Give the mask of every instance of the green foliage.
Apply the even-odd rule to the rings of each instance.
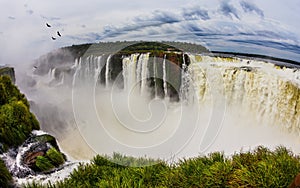
[[[173,165],[169,165],[165,162],[139,158],[128,157],[118,154],[114,154],[112,158],[108,157],[96,156],[90,164],[81,164],[71,173],[70,177],[62,181],[58,182],[54,185],[48,183],[47,187],[204,187],[274,187],[287,187],[292,181],[295,176],[300,170],[300,158],[285,148],[281,146],[272,151],[264,147],[257,147],[254,151],[250,152],[236,154],[227,159],[223,153],[217,152],[204,156],[183,160]],[[152,165],[148,166],[134,167],[120,165],[120,164],[133,165],[138,166],[142,164],[151,164],[146,162],[150,160]],[[25,186],[28,187],[42,187],[41,185],[35,184]]]
[[[1,92],[0,94],[2,101],[0,101],[1,102],[0,105],[3,105],[8,103],[12,100],[22,101],[29,109],[29,104],[24,94],[20,93],[20,92],[16,86],[12,83],[10,78],[7,76],[0,76],[0,87]]]
[[[180,50],[174,47],[163,43],[157,42],[139,42],[128,46],[124,48],[120,51],[117,53],[126,54],[138,53],[151,52],[157,52],[155,53],[166,51],[180,51]]]
[[[2,160],[1,158],[0,160],[0,183],[1,187],[9,187],[9,186],[11,183],[12,178],[10,173],[8,171],[3,161]]]
[[[41,171],[48,171],[54,168],[55,168],[55,167],[48,158],[42,156],[38,156],[36,159],[36,164],[37,168]]]
[[[29,108],[29,104],[27,100],[23,94],[21,94],[17,87],[10,81],[9,77],[5,76],[0,76],[0,136],[0,143],[2,143],[5,149],[13,146],[17,146],[24,142],[28,137],[33,129],[39,129],[39,124],[34,115],[30,112]]]
[[[71,52],[74,58],[78,58],[83,55],[87,56],[92,55],[113,54],[121,50],[123,54],[130,54],[134,52],[148,52],[152,51],[161,52],[168,50],[169,51],[181,51],[195,53],[210,52],[204,46],[196,44],[180,42],[173,42],[167,41],[157,42],[135,41],[117,41],[115,42],[102,42],[90,44],[86,44],[74,45],[62,48],[64,50]]]
[[[50,160],[53,165],[57,167],[62,164],[63,164],[65,160],[64,159],[63,155],[53,147],[49,149],[46,153],[46,157]]]
[[[13,146],[17,146],[23,143],[29,135],[33,129],[35,129],[39,128],[39,125],[37,121],[33,115],[28,109],[26,105],[21,101],[12,101],[9,103],[1,106],[0,109],[0,142],[10,147]]]
[[[141,158],[136,158],[128,156],[123,155],[118,153],[113,153],[113,154],[112,158],[107,157],[108,159],[114,163],[124,166],[130,166],[134,167],[145,166],[149,166],[155,164],[156,164],[161,161],[145,158],[139,157]],[[96,162],[95,159],[94,161]]]

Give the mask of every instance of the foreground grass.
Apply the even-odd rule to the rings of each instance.
[[[78,168],[71,173],[70,177],[55,184],[49,184],[44,187],[288,187],[297,173],[300,172],[300,158],[284,147],[277,147],[273,152],[264,147],[257,147],[253,152],[239,153],[227,158],[221,152],[212,153],[206,156],[201,156],[194,158],[182,160],[176,164],[170,165],[162,161],[156,161],[144,159],[137,159],[130,157],[125,157],[118,154],[111,158],[99,156],[95,157],[90,164],[85,165],[81,164]],[[37,183],[25,185],[25,187],[43,187],[43,186]],[[121,165],[122,164],[137,166],[154,163],[153,162],[157,164],[147,166],[137,167],[132,167]]]

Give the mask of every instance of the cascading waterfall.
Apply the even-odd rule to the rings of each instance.
[[[97,62],[97,66],[95,70],[95,73],[94,80],[97,80],[98,79],[101,72],[101,62],[102,56],[98,56],[97,58],[96,56],[94,60],[98,61]]]
[[[135,86],[138,73],[137,75],[136,71],[137,73],[137,63],[139,55],[140,54],[133,54],[129,57],[127,57],[123,58],[122,62],[122,66],[123,70],[122,72],[124,81],[124,90],[130,92],[133,87]]]
[[[191,56],[191,64],[189,68],[195,90],[199,101],[214,100],[210,98],[212,89],[217,90],[221,94],[225,96],[227,105],[241,105],[246,112],[255,112],[257,120],[264,121],[268,121],[272,124],[276,123],[291,131],[300,133],[300,107],[299,103],[300,99],[300,89],[296,82],[293,82],[284,74],[289,72],[284,69],[276,69],[274,65],[263,62],[253,60],[253,61],[248,60],[246,64],[244,61],[237,62],[236,60],[207,57]],[[207,76],[210,73],[221,79],[218,84],[214,84],[218,82],[215,78],[208,79]]]
[[[189,82],[190,76],[188,72],[188,67],[185,60],[185,54],[183,54],[182,58],[183,62],[181,72],[181,79],[180,96],[180,100],[184,102],[188,102],[189,98],[189,86],[190,86]]]
[[[139,84],[141,89],[140,81],[142,80],[141,76],[142,76],[143,60],[144,54],[141,54],[139,58],[138,58],[136,70],[136,78],[135,78],[137,82],[134,82],[134,84],[140,83]]]
[[[61,81],[57,84],[59,85],[63,85],[65,81],[65,73],[62,73]]]
[[[145,54],[141,54],[139,55],[137,54],[133,54],[129,57],[127,57],[123,58],[122,64],[122,68],[123,68],[122,72],[124,83],[124,89],[125,91],[133,89],[138,83],[139,86],[140,94],[143,95],[146,93],[147,84],[147,80],[149,77],[148,63],[149,59],[149,53]]]
[[[109,55],[107,59],[105,73],[105,86],[108,87],[109,86],[110,78],[110,63],[111,55]]]
[[[222,143],[230,136],[235,136],[234,130],[239,134],[244,127],[240,129],[245,123],[248,132],[254,125],[275,125],[291,132],[300,134],[300,71],[296,69],[282,68],[270,63],[252,59],[228,58],[215,57],[185,53],[175,57],[181,60],[170,65],[168,61],[172,55],[160,54],[151,58],[153,54],[149,53],[136,53],[128,55],[106,55],[82,57],[76,59],[72,67],[52,67],[46,76],[46,80],[55,84],[42,84],[41,86],[59,87],[59,81],[61,85],[69,84],[66,79],[73,76],[73,86],[82,84],[95,86],[95,83],[104,86],[92,92],[105,91],[95,96],[103,109],[99,113],[109,126],[114,128],[120,125],[110,121],[116,117],[107,110],[107,104],[111,98],[106,96],[112,93],[107,92],[114,81],[123,83],[118,85],[119,89],[129,93],[134,89],[138,90],[137,94],[144,96],[148,91],[152,92],[150,96],[159,100],[154,100],[154,105],[162,100],[168,101],[172,95],[177,94],[180,100],[177,106],[167,102],[168,111],[170,108],[172,116],[166,115],[169,126],[166,131],[170,130],[177,122],[172,120],[177,118],[180,111],[176,107],[182,104],[187,112],[183,118],[190,119],[189,114],[193,112],[193,105],[199,104],[203,116],[210,115],[206,110],[217,100],[224,99],[230,118],[236,118],[238,122],[244,117],[251,122],[240,123],[229,119],[224,127],[226,137],[221,137],[210,152],[219,150],[236,151],[244,145],[230,147],[230,142]],[[15,175],[21,177],[31,173],[18,162],[18,156],[14,156],[16,160],[11,160],[10,155],[13,155],[14,151],[9,151],[13,154],[7,154],[1,155],[12,168],[22,169]],[[172,89],[172,83],[168,83],[168,79],[177,78],[177,74],[182,76],[178,79],[180,83],[176,94]],[[83,93],[79,97],[80,107],[84,110],[86,90],[81,91],[81,87],[73,87]],[[90,126],[94,123],[89,119],[91,112],[81,121],[76,122],[80,126]],[[195,148],[201,141],[196,133],[195,140],[190,143],[191,150],[197,152],[199,148]],[[186,149],[180,157],[192,156],[195,154]],[[119,130],[116,130],[118,136],[123,139],[130,137]],[[49,94],[49,98],[59,93],[58,99],[63,96],[53,88],[51,89],[54,93]],[[140,105],[134,92],[133,96],[134,105]],[[260,130],[268,126],[261,126],[254,130],[254,136]],[[270,136],[266,138],[272,142],[283,134],[274,139]],[[182,68],[174,69],[171,65],[175,64]],[[127,113],[127,108],[121,108],[123,113]],[[123,100],[124,93],[120,93],[120,100]],[[256,143],[245,142],[253,147]],[[75,155],[78,160],[80,154],[76,151]],[[106,146],[111,148],[115,146],[110,143]],[[141,120],[145,112],[141,110]],[[201,126],[205,119],[196,126]],[[74,147],[85,147],[79,144]],[[19,148],[19,153],[22,153],[22,148]],[[228,127],[229,124],[238,126]],[[231,111],[231,107],[238,108]],[[135,128],[139,128],[139,121]],[[64,145],[70,144],[67,140]],[[96,133],[103,131],[97,129]],[[157,110],[160,114],[161,107]],[[245,113],[241,117],[239,113]],[[133,125],[130,121],[127,125]],[[110,151],[106,147],[104,151]],[[119,152],[119,148],[113,148]],[[57,87],[62,90],[66,88]],[[235,143],[240,142],[233,139]],[[117,73],[120,77],[116,78]],[[67,108],[66,104],[63,108]]]
[[[167,82],[167,78],[166,65],[166,54],[164,55],[163,64],[163,83],[164,95],[166,99],[168,96]]]
[[[156,58],[154,55],[153,62],[153,78],[158,78],[157,77],[157,67],[156,62],[157,64],[156,59]],[[156,79],[154,79],[154,95],[156,99],[157,97],[157,83]]]
[[[276,122],[287,129],[300,133],[300,92],[299,87],[296,82],[299,83],[298,72],[291,69],[281,69],[272,64],[256,60],[244,60],[237,58],[224,58],[199,55],[183,54],[181,68],[181,82],[178,94],[181,101],[191,101],[195,99],[202,103],[214,100],[212,93],[218,93],[226,98],[226,105],[240,105],[246,112],[253,112],[258,120],[263,121]],[[149,53],[139,54],[137,53],[122,57],[121,67],[122,71],[120,73],[123,78],[123,89],[127,92],[137,86],[141,95],[145,94],[149,85],[150,74],[155,77],[158,76],[158,69],[159,63],[155,56],[152,60],[154,64],[149,64]],[[111,73],[116,65],[110,62],[112,55],[109,55],[106,60],[101,56],[95,57],[91,56],[84,59],[80,58],[75,61],[75,65],[76,69],[75,73],[79,79],[89,79],[92,83],[96,83],[101,76],[100,74],[104,74],[105,82],[105,87],[108,88],[111,80]],[[167,83],[168,72],[167,71],[166,54],[164,54],[163,59],[160,65],[163,81],[160,87],[166,99],[170,96]],[[157,80],[154,78],[152,88],[154,91],[154,97],[158,97],[158,91]],[[189,66],[185,61],[184,55],[189,56],[190,62]],[[56,72],[55,68],[51,72],[51,76]],[[105,69],[105,73],[101,73],[101,69]]]
[[[299,120],[300,105],[298,105],[299,89],[295,84],[279,76],[270,72],[270,70],[285,71],[283,70],[278,70],[273,67],[266,67],[266,63],[253,60],[250,68],[249,61],[245,62],[235,59],[193,55],[187,53],[192,63],[187,67],[183,54],[183,62],[181,72],[182,77],[179,95],[182,101],[188,100],[190,94],[188,88],[192,86],[199,101],[206,101],[211,100],[211,89],[214,89],[226,97],[227,104],[242,104],[244,107],[257,112],[257,117],[267,117],[273,121],[280,121],[286,127],[295,129],[300,133]],[[122,71],[124,86],[124,90],[130,89],[139,83],[140,93],[145,94],[150,71],[148,65],[149,57],[149,53],[143,54],[133,54],[122,59]],[[98,78],[101,71],[101,56],[97,57],[90,56],[83,60],[82,59],[76,60],[78,73],[86,79],[89,78],[93,81]],[[164,96],[168,96],[166,62],[166,53],[162,61],[163,75],[163,88]],[[105,68],[105,86],[108,87],[110,79],[110,60],[112,56],[110,54],[107,58]],[[157,64],[155,58],[152,69],[157,70]],[[216,78],[208,79],[208,74],[215,75]],[[54,76],[56,69],[54,68],[51,72],[52,77]],[[157,96],[156,85],[156,79],[154,79],[155,85],[155,96]],[[153,75],[156,77],[156,70]]]
[[[56,68],[52,68],[54,69],[50,69],[50,79],[53,80],[55,79]]]
[[[141,56],[142,61],[141,64],[142,62],[141,77],[141,95],[145,95],[147,85],[145,84],[147,84],[147,80],[149,76],[148,67],[149,53],[145,54],[144,53],[142,58]]]

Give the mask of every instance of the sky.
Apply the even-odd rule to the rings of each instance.
[[[257,47],[261,45],[266,54],[276,55],[278,51],[285,51],[281,54],[292,59],[300,60],[300,0],[294,0],[277,1],[271,0],[184,0],[171,0],[157,1],[133,0],[129,1],[117,0],[106,1],[102,0],[67,0],[63,1],[53,0],[0,0],[0,49],[0,64],[17,64],[34,59],[56,48],[76,44],[107,41],[130,40],[170,40],[191,42],[201,44],[212,50],[254,52],[258,53]],[[49,23],[52,27],[47,27],[45,23]],[[57,31],[61,33],[61,37],[57,36]],[[56,40],[50,38],[55,36]]]

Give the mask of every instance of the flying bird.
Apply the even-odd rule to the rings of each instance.
[[[36,69],[38,67],[36,66],[32,66]]]
[[[50,37],[53,39],[51,40],[56,40],[56,38],[54,37]]]
[[[61,35],[59,31],[57,31],[57,34],[60,38],[61,36]]]
[[[51,25],[47,23],[46,24],[47,27],[51,27]]]

